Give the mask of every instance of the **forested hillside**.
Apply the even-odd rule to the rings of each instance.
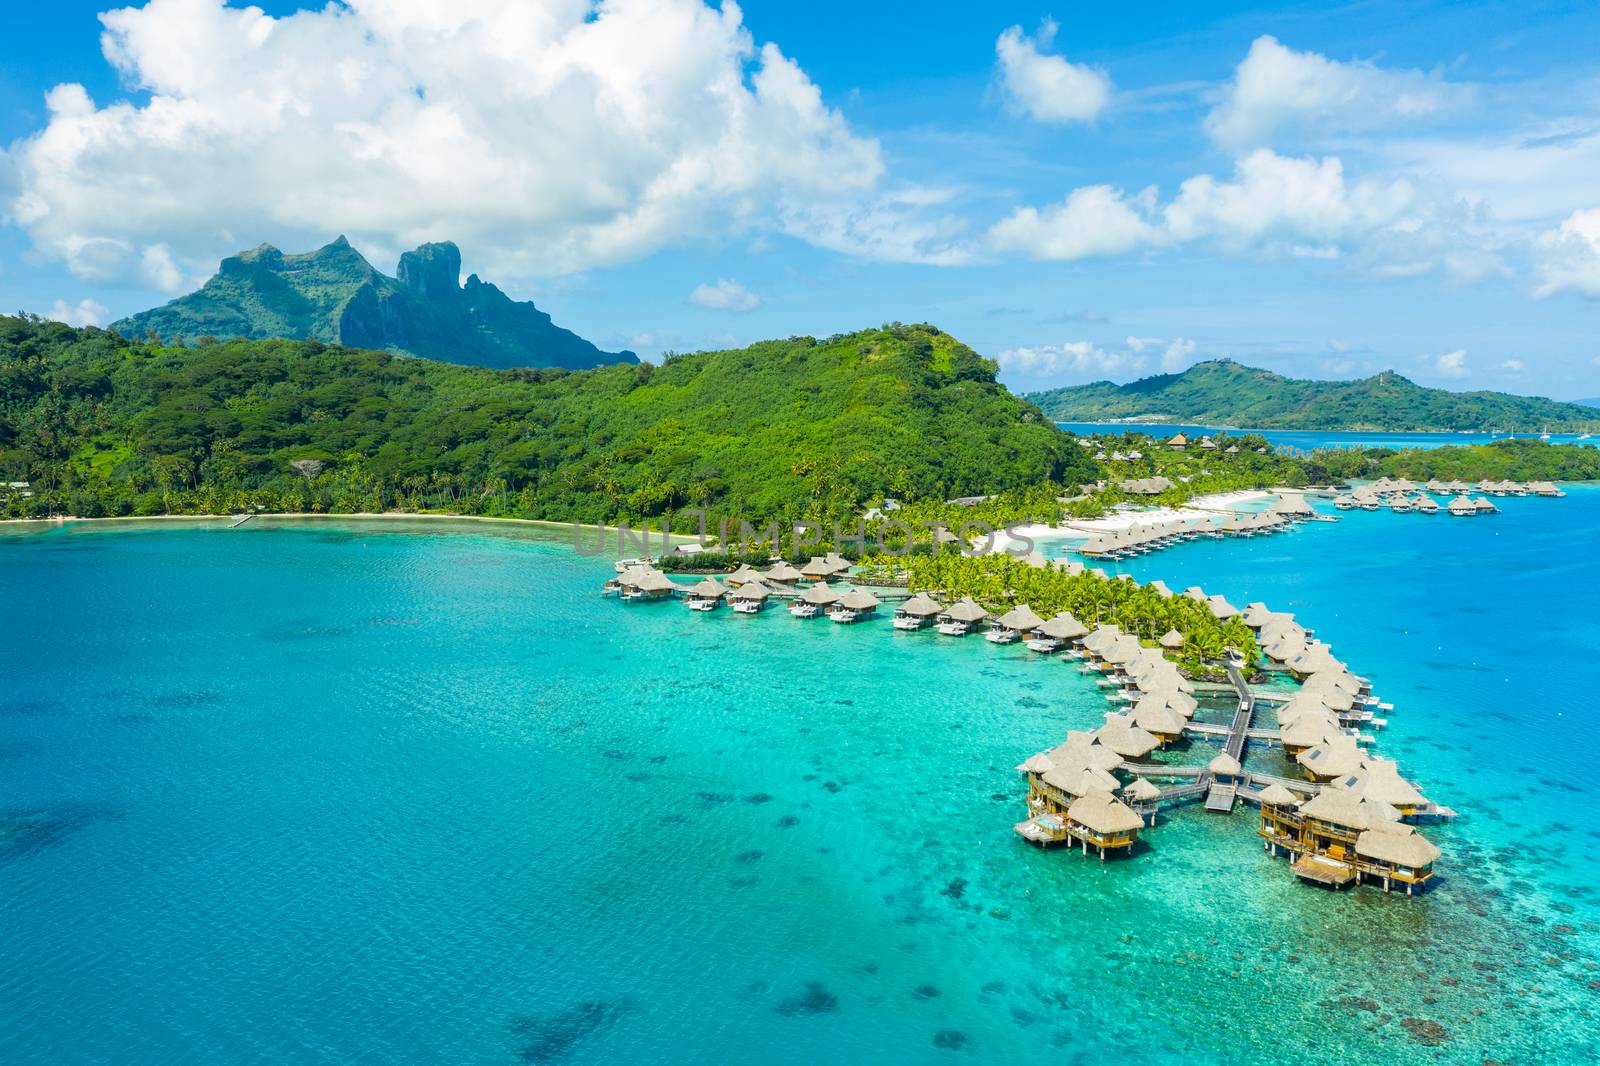
[[[625,365],[586,370],[490,370],[310,342],[240,341],[176,348],[131,341],[115,333],[23,318],[0,318],[0,476],[33,482],[34,498],[8,504],[12,513],[48,505],[79,515],[227,512],[242,509],[364,511],[401,508],[604,522],[662,516],[696,505],[733,519],[848,517],[885,495],[912,500],[983,494],[1057,481],[1070,485],[1095,478],[1097,466],[1035,409],[996,384],[995,365],[934,327],[899,325],[821,340],[803,337],[670,359],[665,365]]]
[[[1458,392],[1422,387],[1391,371],[1354,381],[1313,381],[1292,379],[1225,359],[1199,363],[1178,374],[1157,375],[1122,385],[1103,382],[1036,393],[1025,396],[1058,422],[1138,420],[1265,429],[1314,429],[1388,431],[1535,431],[1548,426],[1600,426],[1600,413],[1580,405],[1494,392]]]

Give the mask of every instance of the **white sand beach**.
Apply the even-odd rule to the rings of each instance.
[[[1086,538],[1091,533],[1114,531],[1166,521],[1213,517],[1219,512],[1237,509],[1240,505],[1270,499],[1275,493],[1263,490],[1242,490],[1196,497],[1183,507],[1154,507],[1138,510],[1119,511],[1098,519],[1068,519],[1061,528],[1038,524],[1016,527],[1016,535],[1038,542],[1060,542]],[[993,536],[993,551],[1005,551],[1018,539],[999,529]]]

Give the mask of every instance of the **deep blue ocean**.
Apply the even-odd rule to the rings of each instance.
[[[610,565],[575,553],[560,535],[479,524],[258,520],[237,530],[184,524],[74,526],[0,536],[0,1059],[7,1063],[531,1063],[1104,1062],[1592,1063],[1599,1057],[1600,815],[1596,808],[1600,488],[1578,487],[1566,499],[1506,499],[1500,516],[1467,519],[1355,512],[1278,537],[1188,544],[1132,563],[1133,573],[1294,611],[1396,705],[1376,747],[1462,818],[1429,833],[1444,849],[1439,887],[1425,898],[1307,889],[1261,851],[1246,810],[1225,818],[1182,809],[1148,832],[1142,854],[1109,864],[1025,846],[1010,830],[1023,812],[1017,762],[1100,719],[1105,701],[1068,662],[986,642],[764,615],[692,615],[679,604],[625,605],[598,595]]]

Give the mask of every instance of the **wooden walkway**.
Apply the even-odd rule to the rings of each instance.
[[[1225,662],[1225,669],[1239,699],[1238,709],[1227,732],[1224,750],[1231,758],[1242,765],[1246,743],[1251,731],[1256,702],[1255,697],[1237,664],[1231,658]],[[1204,805],[1209,812],[1231,813],[1237,798],[1238,784],[1234,781],[1217,781],[1208,771],[1200,779],[1210,784]]]
[[[227,526],[229,529],[238,528],[255,517],[257,512],[250,512],[239,516]]]

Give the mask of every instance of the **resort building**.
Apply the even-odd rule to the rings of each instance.
[[[940,633],[953,636],[964,636],[990,617],[990,613],[969,597],[964,597],[956,603],[940,612],[937,617],[937,628]]]
[[[1303,880],[1332,887],[1343,887],[1365,880],[1381,884],[1386,891],[1399,886],[1409,895],[1423,888],[1433,875],[1432,864],[1440,855],[1438,848],[1417,833],[1414,827],[1400,823],[1398,811],[1383,802],[1364,799],[1340,788],[1324,788],[1308,801],[1298,801],[1288,790],[1274,784],[1260,794],[1261,826],[1258,833],[1273,856],[1284,854],[1290,859],[1294,873]]]
[[[892,623],[895,629],[910,630],[919,629],[931,624],[944,608],[925,594],[920,593],[898,605]]]
[[[627,568],[614,580],[623,601],[656,600],[669,599],[677,590],[677,585],[663,573],[651,566],[638,565]]]
[[[686,595],[686,602],[690,609],[700,611],[710,611],[721,605],[728,593],[727,589],[713,577],[708,577],[689,589]]]
[[[1039,652],[1053,652],[1064,646],[1069,647],[1078,643],[1088,634],[1089,630],[1068,611],[1062,611],[1043,623],[1035,629],[1027,644],[1030,649]]]
[[[856,588],[846,593],[828,610],[829,618],[836,623],[853,623],[874,615],[880,602],[875,596],[863,589]]]
[[[799,591],[794,603],[789,606],[789,613],[796,618],[812,618],[840,600],[842,594],[828,585],[825,580]]]
[[[738,613],[753,614],[760,612],[767,606],[771,591],[758,579],[753,579],[746,582],[730,594],[729,599],[733,610]]]
[[[779,561],[762,576],[767,581],[783,584],[792,584],[801,580],[804,576],[800,570],[787,561]]]
[[[1045,623],[1027,604],[1019,604],[992,622],[986,637],[989,641],[996,643],[1009,643],[1031,634]]]

